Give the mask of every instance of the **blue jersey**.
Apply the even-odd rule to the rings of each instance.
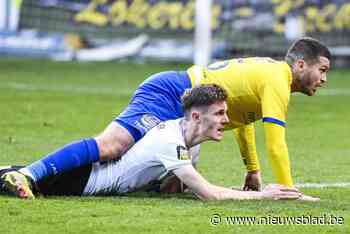
[[[169,72],[162,72],[151,76],[142,83],[135,92],[128,106],[115,120],[129,131],[136,142],[144,136],[148,131],[159,123],[159,122],[183,117],[181,98],[185,90],[191,88],[191,82],[188,74],[185,72],[167,71]]]

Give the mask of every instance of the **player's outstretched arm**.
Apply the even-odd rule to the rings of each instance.
[[[269,157],[274,173],[277,178],[277,183],[284,185],[288,187],[293,188],[294,187],[291,174],[290,162],[289,159],[287,146],[285,140],[285,131],[284,127],[274,124],[275,123],[264,122],[264,126],[266,135],[266,140],[267,148],[269,153]],[[305,201],[318,201],[319,198],[304,195],[298,199],[300,200]]]
[[[176,176],[193,192],[201,199],[206,201],[207,200],[253,200],[270,199],[274,200],[287,199],[297,199],[301,197],[301,193],[300,193],[295,189],[285,187],[281,185],[269,186],[264,190],[260,192],[254,191],[247,191],[233,190],[229,188],[213,185],[205,179],[190,165],[187,165],[173,171]]]
[[[262,181],[260,171],[260,166],[258,158],[256,149],[254,124],[253,123],[243,126],[234,130],[235,136],[240,149],[242,159],[245,165],[246,165],[247,171],[243,187],[243,190],[248,191],[261,191],[262,185]]]
[[[243,126],[239,128],[234,129],[235,136],[240,149],[242,159],[248,171],[255,171],[260,170],[260,166],[257,154],[256,148],[255,135],[255,130],[254,125],[252,122],[251,124]]]
[[[282,126],[273,123],[265,122],[264,123],[265,136],[266,142],[266,146],[270,162],[273,172],[277,179],[277,183],[280,184],[285,185],[289,187],[294,187],[292,178],[289,158],[287,145],[285,139],[285,128]]]

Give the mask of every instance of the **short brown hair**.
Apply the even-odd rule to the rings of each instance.
[[[227,97],[227,93],[226,92],[223,88],[218,85],[214,84],[205,84],[207,85],[202,85],[186,90],[181,99],[183,108],[183,111],[186,112],[192,108],[193,107],[197,107],[208,106],[215,103],[219,101],[226,101]]]
[[[306,63],[310,64],[314,64],[318,62],[319,62],[319,57],[322,56],[328,58],[328,60],[331,60],[331,54],[328,48],[319,41],[313,38],[309,37],[304,37],[294,42],[288,50],[286,55],[285,57],[285,61],[291,66],[299,59],[303,59]]]

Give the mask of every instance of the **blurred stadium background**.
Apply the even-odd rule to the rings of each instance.
[[[110,60],[124,58],[131,58],[143,60],[158,60],[192,62],[198,53],[196,63],[204,64],[215,59],[250,55],[263,56],[282,57],[287,46],[295,39],[301,36],[313,36],[325,42],[331,49],[336,59],[337,66],[347,66],[350,60],[350,5],[349,0],[197,0],[72,0],[2,0],[0,4],[0,55],[7,56],[42,57],[58,60]],[[205,57],[201,61],[198,57]]]

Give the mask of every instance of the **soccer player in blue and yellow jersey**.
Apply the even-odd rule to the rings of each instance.
[[[326,75],[330,67],[330,53],[327,47],[313,38],[302,38],[293,43],[286,54],[285,61],[276,61],[269,58],[256,58],[234,59],[215,63],[207,67],[192,66],[185,72],[163,72],[152,76],[143,82],[136,91],[128,107],[97,137],[85,139],[69,144],[26,167],[17,172],[6,173],[2,176],[10,190],[19,197],[32,197],[31,190],[28,180],[38,181],[48,176],[68,171],[92,162],[116,159],[122,155],[149,130],[161,121],[182,117],[181,97],[185,90],[200,84],[218,84],[228,92],[228,115],[230,120],[225,129],[233,129],[240,147],[240,151],[247,168],[247,173],[244,185],[244,190],[261,190],[261,184],[260,167],[256,151],[254,127],[253,123],[259,119],[263,120],[266,137],[266,142],[269,158],[278,183],[293,187],[287,144],[285,139],[286,116],[291,92],[300,92],[310,96],[314,95],[317,89],[326,82]]]

